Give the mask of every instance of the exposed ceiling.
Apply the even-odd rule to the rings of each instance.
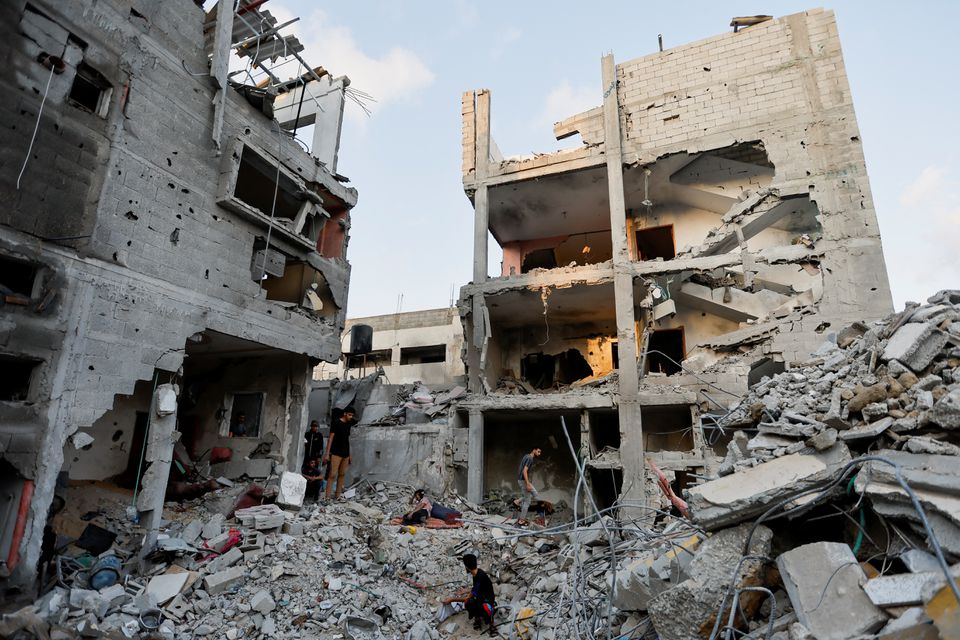
[[[550,293],[547,299],[547,321],[553,326],[568,324],[596,324],[615,322],[615,303],[612,283],[591,285],[583,285],[567,288],[549,288]],[[544,324],[544,307],[539,290],[522,289],[510,291],[486,298],[491,321],[495,326],[509,328],[531,326],[539,322]]]
[[[592,168],[490,187],[489,192],[489,229],[501,245],[508,242],[598,231],[610,229],[608,190],[605,165]]]

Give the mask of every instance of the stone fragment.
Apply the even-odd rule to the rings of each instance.
[[[849,401],[847,405],[847,410],[851,413],[859,413],[865,407],[871,404],[885,401],[888,396],[889,390],[887,383],[880,382],[872,385],[860,388]]]
[[[904,444],[904,450],[914,453],[922,453],[942,455],[960,456],[960,446],[945,442],[926,436],[911,436]]]
[[[930,618],[927,616],[922,607],[912,607],[903,612],[899,617],[892,620],[885,625],[878,634],[878,638],[882,638],[886,635],[902,631],[920,624],[925,624],[930,622]]]
[[[960,385],[939,399],[928,413],[928,418],[934,423],[946,429],[955,429],[960,428]]]
[[[741,558],[752,525],[746,524],[715,532],[700,545],[688,568],[689,578],[654,597],[649,603],[648,613],[660,640],[699,640],[708,634],[732,577],[732,572]],[[766,581],[766,570],[764,561],[746,560],[734,580],[737,587],[763,585]],[[761,524],[754,531],[749,550],[750,555],[769,555],[772,536],[771,530]],[[743,598],[741,603],[749,615],[756,612],[763,600],[756,598]]]
[[[204,540],[209,540],[221,534],[224,520],[224,516],[221,514],[216,514],[202,527],[201,535]]]
[[[229,589],[243,577],[244,569],[242,566],[233,566],[233,567],[217,573],[206,576],[204,580],[204,584],[206,591],[212,595],[221,593]]]
[[[179,535],[181,539],[188,544],[193,544],[202,533],[204,526],[202,522],[197,519],[192,519]]]
[[[900,554],[899,558],[911,573],[934,572],[942,570],[935,556],[925,551],[918,549],[910,549]]]
[[[838,431],[832,427],[828,427],[819,433],[807,439],[805,443],[818,451],[823,451],[830,448],[837,442],[838,436]]]
[[[283,471],[280,479],[279,492],[276,499],[276,503],[284,506],[300,508],[303,504],[307,485],[307,479],[301,474],[287,471]]]
[[[864,586],[864,590],[872,602],[879,607],[892,607],[921,604],[924,600],[923,595],[925,591],[940,582],[945,582],[945,577],[941,571],[886,575],[873,578],[867,581]]]
[[[872,602],[861,586],[866,580],[866,576],[849,547],[843,543],[817,542],[798,547],[778,556],[777,563],[783,582],[799,621],[819,640],[842,640],[875,632],[886,622],[887,616]]]
[[[250,600],[250,607],[254,610],[264,614],[271,612],[276,608],[276,604],[269,592],[265,590],[261,590],[254,595]]]
[[[948,335],[938,329],[935,323],[918,323],[910,322],[900,327],[887,342],[881,358],[883,361],[896,360],[917,373],[926,368],[947,343]]]
[[[215,558],[210,562],[209,571],[212,573],[216,573],[234,565],[243,558],[243,552],[236,546],[234,546],[221,555]]]

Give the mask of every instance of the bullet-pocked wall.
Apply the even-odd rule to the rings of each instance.
[[[9,400],[0,410],[15,419],[0,421],[0,435],[6,443],[2,454],[23,481],[35,484],[13,581],[29,580],[37,557],[46,512],[69,435],[91,426],[158,371],[177,374],[189,337],[210,330],[299,356],[304,365],[338,360],[350,270],[345,258],[350,209],[357,200],[356,191],[341,184],[324,165],[279,133],[276,126],[234,90],[227,89],[223,132],[215,134],[208,54],[204,45],[204,10],[185,0],[166,2],[103,0],[66,3],[16,1],[0,6],[0,48],[8,62],[0,72],[9,91],[0,111],[0,125],[10,136],[0,155],[0,197],[10,205],[0,214],[0,254],[37,265],[40,283],[19,310],[3,310],[0,356],[32,360],[25,400]],[[285,181],[311,191],[310,226],[303,234],[274,229],[269,247],[264,247],[271,223],[266,216],[221,205],[236,190],[235,150],[246,146],[260,150],[271,167],[281,166]],[[323,276],[316,292],[322,307],[272,300],[261,290],[256,252],[265,249],[267,257],[291,264],[304,263]],[[325,217],[319,207],[337,218],[338,233],[322,233]],[[293,460],[297,433],[282,456]]]

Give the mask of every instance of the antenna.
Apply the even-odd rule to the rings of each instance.
[[[455,283],[451,283],[450,286],[450,291],[449,308],[452,308],[454,305]]]
[[[398,298],[396,312],[398,314],[401,312],[403,303],[403,293],[398,294]]]

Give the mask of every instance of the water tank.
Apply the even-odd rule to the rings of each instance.
[[[373,328],[371,326],[362,324],[356,324],[351,327],[350,354],[355,355],[360,355],[370,353],[372,349]]]

